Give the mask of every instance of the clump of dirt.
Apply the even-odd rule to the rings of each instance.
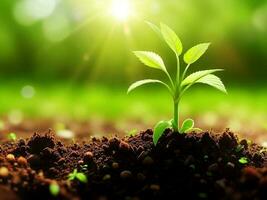
[[[209,132],[182,134],[175,133],[170,130],[166,130],[164,135],[159,141],[158,145],[154,146],[152,140],[153,130],[148,130],[134,136],[122,138],[114,137],[108,138],[104,137],[100,139],[94,138],[81,144],[75,143],[66,145],[57,139],[50,131],[44,135],[34,134],[30,139],[2,143],[0,150],[0,184],[4,185],[9,188],[15,199],[83,199],[112,200],[175,199],[179,198],[194,199],[267,199],[267,170],[266,165],[267,155],[264,149],[256,144],[250,144],[245,140],[239,140],[233,133],[228,130],[221,134],[217,134]],[[78,179],[68,181],[68,175],[75,169],[87,176],[88,182],[83,182]],[[60,192],[56,195],[51,194],[49,188],[53,182],[60,186]]]

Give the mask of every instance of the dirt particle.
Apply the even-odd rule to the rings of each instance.
[[[39,156],[35,154],[33,154],[29,156],[27,160],[29,163],[31,167],[36,168],[34,167],[39,167],[41,164],[41,160]]]
[[[87,162],[85,163],[92,161],[93,157],[93,153],[89,151],[85,153],[83,158],[84,162]]]
[[[156,184],[151,184],[150,187],[151,190],[158,191],[160,190],[160,185]]]
[[[120,177],[123,179],[127,179],[132,177],[132,172],[128,170],[125,170],[120,173]]]
[[[114,169],[118,169],[119,167],[119,163],[115,162],[112,163],[112,168]]]
[[[211,164],[208,168],[208,171],[213,172],[217,172],[219,167],[217,163],[215,163]]]
[[[0,170],[0,177],[4,178],[8,177],[9,173],[9,170],[5,167],[1,167]]]
[[[24,157],[20,156],[17,161],[18,161],[18,164],[22,166],[23,166],[27,165],[27,161]]]
[[[128,151],[130,150],[130,145],[127,143],[123,141],[121,141],[119,145],[119,147],[121,150]]]
[[[154,164],[154,160],[149,156],[146,156],[143,161],[142,164],[148,166],[153,165]]]
[[[14,162],[15,160],[15,156],[12,154],[8,154],[6,157],[6,159],[10,162]]]
[[[111,179],[111,175],[109,174],[107,174],[103,176],[102,180],[105,181],[110,180]]]

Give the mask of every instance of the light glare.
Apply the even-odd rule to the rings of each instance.
[[[130,16],[131,12],[131,6],[129,0],[115,0],[112,2],[111,9],[111,13],[116,19],[120,21],[124,21]]]

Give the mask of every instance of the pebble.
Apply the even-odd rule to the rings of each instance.
[[[9,162],[14,162],[15,160],[15,156],[12,154],[8,154],[6,157]]]
[[[1,167],[0,170],[0,177],[4,178],[8,176],[9,174],[9,170],[5,167]]]
[[[151,184],[150,187],[151,190],[158,191],[160,190],[160,185],[156,184]]]
[[[234,169],[235,168],[235,164],[231,162],[228,162],[226,166],[231,169]]]
[[[142,161],[143,165],[149,166],[154,164],[154,161],[150,156],[146,156],[143,161],[143,163]]]
[[[27,165],[27,161],[24,157],[20,156],[17,161],[18,161],[18,164],[23,165]]]
[[[37,166],[41,164],[41,160],[39,156],[34,154],[32,156],[31,154],[27,160],[30,164],[32,166]]]
[[[114,169],[118,169],[119,167],[119,163],[115,162],[112,163],[112,168]]]
[[[126,179],[130,178],[132,176],[132,172],[128,170],[125,170],[121,172],[120,175],[121,178]]]

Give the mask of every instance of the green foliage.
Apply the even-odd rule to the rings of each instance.
[[[49,190],[51,195],[56,197],[56,195],[57,197],[60,192],[60,188],[59,186],[56,182],[52,182],[49,186]]]
[[[173,101],[174,109],[173,119],[168,121],[162,121],[158,122],[154,128],[153,142],[156,145],[158,141],[163,134],[166,128],[173,128],[175,132],[186,133],[190,131],[199,131],[200,129],[194,127],[194,121],[191,119],[187,119],[183,122],[181,128],[179,125],[179,104],[184,93],[193,85],[197,83],[205,84],[213,87],[225,93],[227,93],[224,85],[220,78],[213,74],[216,72],[222,71],[222,69],[215,69],[198,71],[191,74],[187,76],[187,72],[191,64],[195,63],[206,51],[211,43],[202,43],[195,46],[189,49],[184,55],[184,61],[187,65],[182,72],[180,66],[180,60],[179,56],[183,53],[183,46],[181,41],[174,31],[169,27],[161,22],[160,28],[150,22],[146,22],[151,28],[154,31],[163,39],[172,50],[175,54],[177,61],[177,73],[175,79],[170,75],[166,67],[162,58],[157,54],[153,52],[147,51],[134,51],[134,53],[139,59],[142,63],[150,67],[162,70],[167,76],[169,82],[165,82],[160,80],[150,79],[141,80],[134,83],[128,88],[128,93],[142,85],[147,84],[154,83],[158,83],[162,85],[167,88],[172,97]]]
[[[239,159],[239,163],[243,164],[247,164],[248,162],[248,158],[246,157],[242,157]]]
[[[13,133],[9,133],[8,135],[8,139],[12,141],[16,141],[17,137],[17,135],[16,134],[12,132]]]
[[[85,174],[80,172],[79,173],[77,169],[74,169],[74,171],[68,175],[68,180],[71,181],[75,180],[76,179],[83,183],[87,183],[88,181],[88,180]]]

